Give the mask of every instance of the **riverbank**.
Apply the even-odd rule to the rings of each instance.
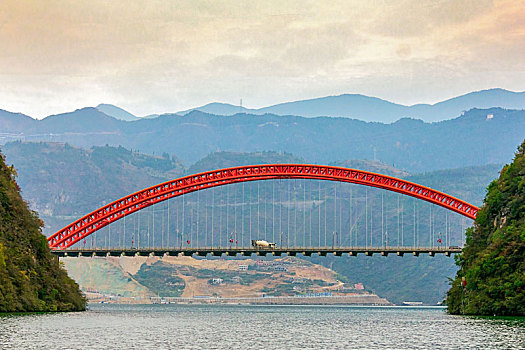
[[[299,296],[271,297],[220,298],[206,297],[182,298],[163,298],[157,297],[151,298],[152,304],[230,304],[253,305],[367,305],[375,305],[388,306],[393,305],[389,301],[374,294],[360,294],[358,295],[334,296],[321,296],[303,297]]]

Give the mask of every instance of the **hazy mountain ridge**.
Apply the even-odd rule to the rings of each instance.
[[[274,105],[258,108],[248,108],[227,103],[215,102],[173,113],[169,112],[138,117],[120,107],[110,104],[100,104],[95,107],[90,107],[118,120],[127,121],[136,121],[142,119],[152,119],[166,115],[179,115],[183,116],[195,111],[224,116],[232,116],[238,114],[245,114],[260,115],[269,114],[285,116],[320,117],[345,117],[370,122],[392,123],[402,118],[414,118],[423,120],[427,122],[433,122],[451,119],[470,109],[486,109],[499,107],[506,109],[525,109],[525,92],[515,92],[499,88],[476,91],[454,97],[432,104],[423,104],[405,105],[393,102],[376,97],[359,94],[345,94],[279,103]],[[2,113],[25,115],[0,110],[0,127],[3,121]],[[86,109],[82,108],[76,111]]]
[[[140,119],[140,118],[136,116],[121,108],[111,104],[100,104],[95,108],[98,110],[107,115],[115,118],[116,119],[127,121],[135,121]]]
[[[225,103],[212,103],[176,113],[180,115],[185,115],[192,111],[198,110],[206,113],[222,115],[234,115],[238,113],[288,115],[308,117],[328,116],[333,117],[347,117],[365,121],[391,123],[404,117],[409,117],[421,119],[427,122],[434,122],[453,118],[465,111],[474,108],[484,109],[498,107],[512,109],[525,109],[525,92],[515,92],[502,89],[490,89],[468,93],[433,104],[418,104],[407,106],[382,99],[359,94],[346,94],[282,103],[257,109],[250,109]]]
[[[16,133],[23,129],[28,127],[34,123],[34,119],[28,116],[21,113],[15,113],[3,110],[0,109],[0,133],[12,132]]]
[[[178,155],[185,163],[193,163],[218,150],[236,152],[260,152],[265,151],[288,152],[314,163],[322,164],[345,159],[375,159],[413,173],[417,172],[477,165],[501,163],[511,159],[525,132],[525,111],[508,110],[497,108],[484,110],[473,109],[454,119],[435,123],[426,123],[420,120],[404,118],[392,124],[370,123],[353,119],[324,117],[310,118],[290,116],[237,114],[233,116],[218,116],[195,111],[185,116],[164,115],[154,119],[144,119],[133,122],[126,122],[112,118],[94,108],[85,108],[74,112],[52,116],[39,121],[20,117],[23,122],[9,132],[0,134],[0,143],[17,140],[32,141],[60,141],[86,148],[106,145],[121,146],[146,153],[161,154],[165,152]]]

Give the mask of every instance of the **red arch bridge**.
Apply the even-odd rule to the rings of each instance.
[[[57,256],[184,255],[264,255],[359,254],[430,254],[443,253],[447,255],[461,251],[464,228],[476,218],[479,208],[464,201],[434,189],[398,178],[366,171],[332,166],[293,164],[271,164],[234,167],[190,175],[152,186],[109,203],[71,223],[48,238],[49,247]],[[254,241],[265,241],[271,245],[266,246]]]

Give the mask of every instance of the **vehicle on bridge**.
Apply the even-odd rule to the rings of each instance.
[[[276,243],[266,242],[268,241],[262,240],[252,240],[252,246],[257,248],[272,249],[276,248]]]

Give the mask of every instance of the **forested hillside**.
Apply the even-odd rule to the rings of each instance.
[[[467,229],[467,241],[462,254],[458,256],[457,261],[460,268],[448,294],[447,300],[449,313],[456,314],[499,315],[525,315],[525,141],[519,148],[512,163],[503,168],[499,177],[491,183],[486,194],[483,207],[478,214],[474,227]]]
[[[68,277],[65,270],[60,266],[57,258],[51,255],[45,236],[40,231],[42,223],[36,212],[30,210],[20,195],[20,191],[16,181],[16,172],[13,167],[9,167],[5,164],[3,155],[0,154],[0,312],[43,311],[79,311],[85,309],[85,301],[79,290],[78,285]]]

